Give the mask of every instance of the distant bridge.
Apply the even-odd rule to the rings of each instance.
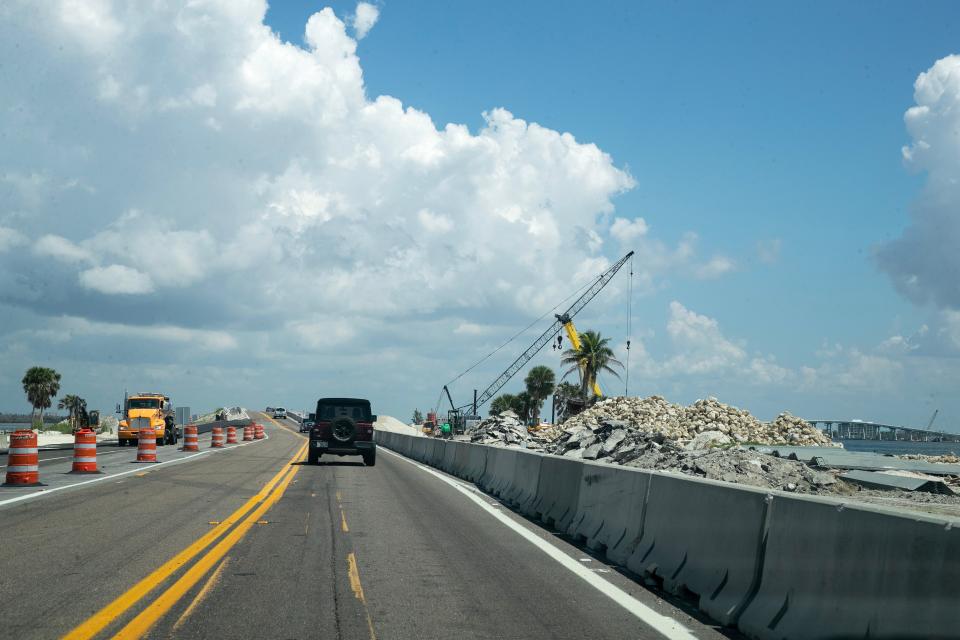
[[[875,440],[929,442],[960,442],[960,434],[938,431],[934,431],[862,421],[816,420],[807,420],[811,425],[825,432],[834,439],[845,440]]]

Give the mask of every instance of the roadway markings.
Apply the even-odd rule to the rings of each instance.
[[[0,506],[28,500],[40,498],[62,490],[69,489],[136,473],[140,470],[134,469],[128,471],[111,474],[92,479],[58,487],[46,488],[38,492],[24,495],[4,500],[0,500]],[[181,463],[201,455],[206,455],[209,451],[205,451],[196,454],[173,460],[156,463],[153,468],[155,468],[165,465]]]
[[[172,631],[175,633],[191,615],[199,604],[203,601],[216,584],[218,584],[223,571],[226,566],[229,562],[229,557],[226,557],[219,565],[187,608],[173,626]]]
[[[336,491],[336,498],[341,517],[341,528],[342,532],[347,533],[349,532],[349,528],[346,521],[345,514],[343,507],[341,503],[341,495],[340,491]]]
[[[490,506],[487,502],[461,483],[392,451],[377,447],[385,452],[419,468],[453,487],[501,523],[532,544],[556,562],[573,573],[669,640],[695,640],[696,636],[687,628],[675,620],[655,611],[615,585],[609,582],[553,545],[538,536],[500,511]]]
[[[69,459],[75,457],[71,454],[70,456],[62,456],[51,458],[42,458],[38,460],[40,464],[47,462],[58,460]],[[102,457],[119,453],[123,453],[120,451],[115,451],[103,452],[101,453],[98,449],[98,457]],[[4,468],[8,465],[0,465],[0,469]],[[39,451],[44,451],[43,449],[39,449]]]
[[[88,480],[76,482],[62,486],[50,488],[43,488],[36,492],[0,501],[0,507],[10,504],[28,500],[41,498],[55,492],[87,485],[97,482],[124,476],[142,471],[138,469],[104,475],[100,477]],[[251,441],[221,449],[209,449],[180,458],[154,463],[151,470],[155,469],[164,465],[172,465],[182,463],[197,457],[210,454],[227,452],[248,445],[266,441],[270,437],[266,435],[265,439]]]
[[[368,629],[371,640],[376,640],[376,636],[365,598],[354,553],[350,552],[347,556],[348,571],[348,575],[351,587],[355,596],[363,605],[368,625]]]
[[[165,591],[134,618],[113,637],[114,640],[133,640],[141,638],[191,589],[202,579],[204,575],[232,549],[260,517],[282,497],[294,476],[299,472],[300,466],[291,466],[283,470],[286,474],[265,500],[250,514]],[[304,445],[296,457],[301,458],[306,449]]]
[[[139,582],[115,600],[89,618],[65,636],[63,640],[79,640],[92,638],[138,602],[178,570],[208,547],[257,504],[273,504],[267,502],[273,490],[290,471],[292,464],[302,457],[306,450],[307,445],[303,445],[288,463],[251,498],[223,521]],[[254,512],[258,518],[259,513]]]

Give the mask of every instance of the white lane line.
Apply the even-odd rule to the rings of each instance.
[[[609,582],[553,545],[542,539],[490,505],[461,484],[431,469],[383,447],[376,448],[407,462],[436,477],[456,489],[496,519],[542,551],[548,556],[595,588],[659,633],[670,640],[696,640],[696,636],[687,628],[675,620],[655,611],[615,585]]]
[[[260,440],[249,441],[219,449],[209,449],[173,460],[148,464],[123,472],[105,475],[93,479],[62,486],[44,489],[35,493],[28,494],[0,501],[0,506],[43,497],[62,490],[74,488],[139,472],[148,471],[164,465],[170,465],[184,462],[203,455],[219,453],[236,449],[240,447],[266,441],[270,438],[266,433],[264,438]]]
[[[63,456],[51,458],[42,458],[38,460],[40,464],[47,462],[64,459],[70,459],[75,456],[71,455],[69,456]],[[122,453],[119,451],[109,451],[107,452],[98,452],[98,457],[101,457],[118,453]],[[0,469],[8,467],[6,465],[0,465]]]

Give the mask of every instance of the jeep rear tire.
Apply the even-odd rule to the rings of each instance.
[[[374,450],[369,453],[362,454],[363,461],[366,466],[371,467],[375,466],[376,458],[376,451]]]
[[[349,442],[355,438],[357,431],[357,426],[353,419],[345,416],[341,416],[333,420],[331,427],[332,438],[340,442]]]
[[[312,465],[318,464],[321,453],[311,449],[308,453],[308,463]]]

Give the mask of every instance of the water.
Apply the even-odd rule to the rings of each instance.
[[[30,423],[0,423],[0,432],[10,432],[14,431],[18,429],[23,429],[30,428]]]
[[[942,455],[952,453],[960,454],[960,442],[920,442],[898,441],[852,440],[842,440],[845,449],[852,452],[867,452],[894,455],[914,454],[935,455]]]

